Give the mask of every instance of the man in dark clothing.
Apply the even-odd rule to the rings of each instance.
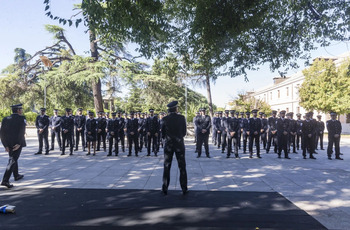
[[[278,145],[278,158],[281,158],[282,149],[284,152],[284,158],[289,159],[287,147],[288,143],[289,125],[289,119],[285,118],[286,111],[284,110],[283,109],[280,113],[280,118],[277,119],[276,124],[277,133]]]
[[[297,116],[297,120],[296,121],[297,125],[297,129],[296,142],[297,150],[299,150],[300,145],[302,150],[302,123],[303,121],[301,119],[301,114],[299,113],[295,116]]]
[[[336,119],[337,115],[335,112],[331,112],[330,114],[331,116],[331,120],[328,120],[326,124],[327,124],[328,136],[328,147],[327,152],[328,158],[329,160],[333,159],[331,157],[333,150],[333,143],[335,147],[335,159],[342,160],[344,159],[340,157],[340,140],[342,129],[342,127],[340,121]]]
[[[222,138],[222,153],[224,153],[228,143],[227,140],[228,132],[228,128],[229,110],[225,110],[224,113],[225,113],[224,117],[221,118],[221,122],[222,132],[221,136]]]
[[[89,111],[88,114],[89,117],[87,118],[85,126],[85,130],[86,140],[88,151],[89,152],[85,155],[90,155],[91,153],[91,144],[93,148],[93,153],[94,157],[96,153],[96,148],[97,130],[97,121],[94,117],[94,113],[91,111]]]
[[[229,158],[231,154],[233,145],[235,149],[234,152],[236,158],[239,158],[238,151],[238,142],[237,144],[238,139],[238,135],[240,127],[239,122],[239,120],[235,117],[234,116],[235,110],[231,110],[230,113],[231,113],[231,117],[230,117],[226,120],[227,130],[227,154],[226,158]]]
[[[44,141],[45,147],[45,155],[48,155],[49,153],[48,133],[48,128],[50,123],[49,118],[50,117],[45,114],[46,111],[46,108],[40,108],[41,114],[37,116],[35,124],[36,125],[39,143],[39,151],[36,153],[34,154],[37,155],[42,154],[43,144]]]
[[[150,115],[146,120],[145,128],[147,135],[148,142],[147,149],[147,156],[150,156],[151,152],[151,148],[152,148],[152,152],[154,152],[155,156],[157,156],[158,144],[157,139],[158,141],[159,129],[159,124],[158,119],[154,114],[154,109],[149,109]]]
[[[59,147],[60,151],[62,150],[61,141],[61,129],[60,131],[61,123],[61,116],[58,115],[58,109],[54,109],[54,114],[50,119],[51,138],[51,146],[50,150],[54,150],[54,144],[55,138],[56,136]]]
[[[125,134],[124,130],[125,126],[125,117],[124,119],[121,115],[121,113],[119,110],[117,113],[117,119],[119,122],[119,131],[118,136],[121,144],[122,152],[125,152]]]
[[[311,120],[311,116],[310,113],[306,113],[306,119],[303,121],[302,126],[302,136],[303,140],[302,144],[303,150],[303,158],[306,159],[306,151],[308,150],[310,154],[310,159],[317,159],[313,156],[314,150],[314,140],[315,130],[314,132],[315,126]]]
[[[162,191],[164,195],[167,195],[169,183],[170,183],[170,173],[172,161],[174,153],[175,153],[177,159],[178,165],[180,172],[180,183],[182,190],[183,195],[186,195],[188,193],[187,182],[187,177],[185,155],[185,151],[184,138],[186,134],[186,121],[184,116],[177,114],[177,108],[178,102],[174,101],[167,105],[168,109],[169,115],[163,118],[164,120],[162,132],[162,135],[165,140],[164,151],[164,165],[163,180]]]
[[[289,136],[288,149],[288,153],[290,153],[290,149],[292,145],[293,147],[293,153],[297,153],[296,150],[296,137],[298,128],[297,125],[297,121],[293,119],[294,112],[290,112],[288,115],[289,123]]]
[[[197,137],[197,128],[195,122],[195,121],[200,115],[200,113],[198,112],[196,112],[196,116],[193,118],[194,132],[194,136],[195,138],[194,143],[196,143],[198,138]],[[197,153],[197,148],[196,151]]]
[[[116,113],[114,112],[112,112],[112,118],[108,120],[107,125],[107,137],[109,141],[109,152],[107,156],[111,156],[112,155],[113,143],[114,141],[115,151],[115,155],[118,156],[118,138],[119,126],[119,122],[116,118]]]
[[[259,112],[260,117],[262,125],[262,127],[260,137],[261,135],[261,141],[263,145],[263,149],[266,149],[267,141],[267,134],[268,126],[268,122],[266,118],[266,114],[262,113],[264,112]]]
[[[139,142],[139,152],[142,152],[142,149],[145,142],[145,135],[146,137],[145,127],[146,119],[144,118],[145,114],[143,113],[138,113],[138,126],[139,124],[138,128]]]
[[[101,141],[103,146],[104,152],[106,152],[106,138],[107,134],[106,132],[107,122],[106,118],[103,116],[105,112],[101,111],[98,113],[97,124],[97,128],[98,126],[97,133],[97,150],[95,151],[100,151]]]
[[[76,140],[75,151],[79,150],[78,149],[80,136],[81,136],[82,142],[83,151],[85,151],[85,128],[86,118],[83,114],[82,116],[82,108],[79,108],[75,117],[74,118],[75,130]]]
[[[315,146],[317,151],[318,147],[317,149],[318,144],[318,140],[320,143],[320,149],[323,150],[324,150],[323,145],[323,138],[325,126],[324,122],[320,119],[322,119],[322,116],[321,115],[317,115],[317,120],[318,118],[317,125],[317,132],[316,142]]]
[[[257,114],[258,110],[254,109],[255,110],[252,110],[253,117],[248,119],[248,126],[247,133],[249,136],[249,150],[250,156],[248,157],[252,158],[253,156],[253,143],[255,142],[256,151],[258,159],[259,158],[261,158],[260,153],[260,135],[262,127],[262,124],[260,118],[257,118]]]
[[[198,159],[201,155],[202,151],[202,146],[204,142],[204,146],[207,158],[210,158],[209,151],[209,147],[208,143],[211,125],[211,117],[205,114],[206,111],[203,107],[201,110],[200,108],[201,116],[197,119],[196,120],[197,132],[198,138],[197,143],[197,147],[198,153],[197,157]]]
[[[269,153],[269,151],[272,144],[274,147],[274,152],[277,153],[277,134],[276,123],[277,119],[276,117],[277,111],[273,110],[271,116],[272,114],[272,116],[268,118],[268,141],[266,151],[266,153]]]
[[[21,180],[24,176],[18,173],[18,160],[20,156],[22,148],[26,146],[25,136],[26,122],[25,118],[23,115],[22,104],[11,105],[12,111],[12,115],[7,117],[3,118],[1,125],[0,133],[1,141],[6,150],[9,154],[9,160],[2,180],[1,185],[6,186],[7,188],[11,188],[14,186],[8,181],[13,173],[15,181]]]
[[[249,132],[247,132],[248,128],[248,121],[250,117],[250,113],[249,111],[244,114],[246,114],[246,118],[243,118],[243,146],[243,153],[246,153],[248,139],[250,139],[249,136]],[[248,142],[248,149],[250,144]]]
[[[130,114],[130,118],[126,120],[126,125],[125,125],[128,138],[129,148],[129,154],[126,156],[131,156],[132,152],[132,146],[134,142],[135,156],[138,156],[138,119],[136,118],[134,118],[134,112],[131,112]]]
[[[61,127],[63,143],[62,144],[62,151],[61,155],[65,155],[66,142],[70,147],[70,155],[73,155],[73,147],[74,143],[73,139],[74,135],[73,136],[74,128],[74,119],[72,115],[71,114],[71,110],[70,108],[66,108],[65,111],[66,111],[66,115],[62,117]]]

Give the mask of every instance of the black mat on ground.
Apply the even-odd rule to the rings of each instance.
[[[15,214],[0,214],[0,229],[106,229],[179,229],[184,230],[205,229],[257,229],[309,229],[326,229],[318,221],[277,193],[269,192],[204,191],[192,191],[184,197],[180,191],[169,191],[168,196],[163,196],[159,191],[153,190],[71,189],[52,189],[22,190],[17,188],[13,190],[0,190],[0,204],[9,204],[17,206]]]

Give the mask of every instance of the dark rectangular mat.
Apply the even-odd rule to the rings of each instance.
[[[59,229],[160,229],[166,230],[171,229],[191,230],[198,229],[266,229],[327,229],[312,217],[279,194],[272,192],[248,192],[226,191],[191,191],[184,197],[180,191],[169,191],[168,196],[163,196],[159,191],[151,190],[79,189],[21,189],[17,188],[12,190],[0,190],[0,204],[10,204],[16,206],[16,214],[0,214],[0,229],[46,229],[50,230]]]

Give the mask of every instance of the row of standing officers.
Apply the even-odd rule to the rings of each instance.
[[[297,114],[297,120],[293,120],[293,113],[287,113],[283,109],[277,118],[277,111],[272,111],[271,117],[267,118],[265,114],[260,111],[258,118],[258,110],[255,109],[250,112],[237,112],[234,110],[227,110],[223,113],[218,111],[212,119],[207,115],[205,109],[200,109],[193,121],[195,128],[195,137],[197,157],[201,157],[202,147],[204,145],[206,156],[210,158],[208,143],[209,134],[212,129],[212,137],[213,143],[226,154],[228,159],[233,152],[236,158],[240,158],[237,150],[241,148],[241,141],[243,138],[243,153],[246,153],[248,146],[249,158],[253,158],[253,145],[255,145],[257,158],[261,158],[260,149],[260,142],[268,154],[271,148],[278,154],[278,158],[281,158],[282,150],[284,154],[284,158],[290,159],[289,154],[291,151],[294,153],[301,148],[305,160],[308,152],[310,159],[315,159],[315,155],[319,142],[321,151],[323,148],[323,137],[325,128],[325,124],[321,119],[321,115],[317,116],[317,120],[313,119],[313,112],[306,113],[302,121],[301,114]],[[336,119],[337,115],[335,112],[330,112],[331,120],[327,121],[328,139],[328,147],[327,151],[328,159],[332,160],[333,146],[335,146],[335,159],[342,160],[339,145],[342,128],[340,122]]]
[[[66,147],[69,147],[70,155],[79,148],[80,138],[83,151],[88,151],[87,155],[91,155],[91,148],[94,156],[102,147],[107,152],[106,140],[108,140],[108,156],[111,156],[113,152],[117,156],[119,152],[119,141],[121,149],[125,153],[125,145],[129,147],[129,157],[132,153],[132,146],[134,146],[135,155],[138,156],[144,145],[147,149],[147,156],[151,156],[151,149],[156,157],[159,150],[159,146],[164,144],[161,137],[162,126],[164,113],[160,113],[160,118],[154,114],[154,110],[150,109],[147,118],[144,113],[139,112],[137,113],[131,112],[128,117],[125,113],[123,117],[121,112],[113,112],[111,118],[105,116],[104,112],[99,112],[96,119],[93,112],[89,112],[87,117],[82,114],[82,108],[78,109],[74,117],[72,113],[72,109],[68,108],[65,111],[65,116],[59,116],[57,108],[54,111],[54,115],[50,117],[46,115],[46,108],[41,108],[41,114],[37,116],[35,124],[37,129],[39,144],[39,149],[36,155],[43,154],[43,148],[45,144],[45,154],[48,155],[50,150],[54,150],[55,146],[55,140],[56,138],[61,151],[61,155],[65,155]],[[51,147],[49,150],[49,143],[48,138],[49,128],[51,131]],[[125,137],[127,137],[127,143],[125,143]]]

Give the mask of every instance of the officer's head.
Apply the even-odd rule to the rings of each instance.
[[[88,114],[90,119],[93,119],[94,117],[94,112],[90,111],[89,112]]]
[[[225,116],[228,117],[229,115],[229,110],[225,110],[224,113],[225,111]]]
[[[66,108],[65,111],[66,115],[69,116],[71,109],[70,108]]]
[[[112,112],[111,114],[113,119],[117,118],[116,117],[116,112]]]
[[[234,117],[235,113],[235,110],[230,110],[230,116],[233,117]]]
[[[43,115],[46,113],[46,108],[40,108],[40,112],[42,116]]]
[[[251,111],[253,115],[253,117],[257,117],[258,110],[256,109],[254,109]]]
[[[321,121],[322,116],[321,115],[317,115],[318,120]]]
[[[11,106],[12,112],[13,113],[20,114],[20,116],[23,112],[22,104],[15,104],[17,105],[13,105]]]
[[[240,112],[241,119],[242,118],[244,117],[244,112]]]
[[[134,118],[134,112],[130,112],[130,114],[129,114],[131,119]]]
[[[250,112],[249,111],[245,113],[247,118],[250,118]]]
[[[285,118],[286,111],[285,110],[281,110],[283,111],[280,111],[280,116],[281,118]]]
[[[54,109],[53,111],[56,116],[58,113],[58,109]]]
[[[275,111],[274,109],[271,114],[273,116],[271,117],[276,117],[277,113],[276,109]]]
[[[264,113],[265,112],[259,112],[259,115],[262,119],[262,117]]]
[[[152,107],[150,110],[149,108],[150,116],[152,116],[154,115],[154,109]]]
[[[218,117],[219,117],[219,112],[215,112],[215,116]]]
[[[178,110],[178,101],[173,101],[168,104],[167,103],[168,112],[170,113],[179,111]]]
[[[201,108],[200,111],[201,115],[205,115],[206,113],[206,109],[205,108]]]
[[[82,115],[82,108],[78,108],[77,111],[77,115]]]
[[[305,119],[308,120],[312,117],[311,116],[310,113],[306,113],[305,115]]]
[[[298,113],[296,115],[299,120],[301,117],[301,115],[302,114]]]
[[[101,118],[103,116],[104,112],[103,111],[99,111],[98,113],[98,117]]]
[[[335,112],[331,112],[330,115],[332,120],[336,120],[337,116],[337,113]]]

